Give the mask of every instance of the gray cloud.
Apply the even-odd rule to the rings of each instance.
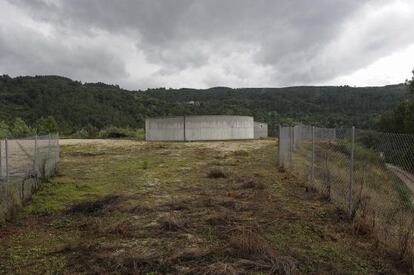
[[[146,88],[142,85],[157,86],[192,86],[203,87],[212,85],[255,86],[265,85],[270,86],[322,83],[365,67],[378,60],[414,43],[414,4],[408,0],[387,1],[383,0],[280,0],[276,1],[266,0],[166,0],[124,0],[120,1],[102,0],[62,0],[58,1],[38,0],[9,0],[2,5],[22,18],[35,23],[40,30],[48,30],[46,36],[41,32],[30,32],[24,24],[9,25],[0,29],[0,69],[5,73],[20,73],[34,74],[47,73],[62,74],[83,80],[114,82],[133,88]]]

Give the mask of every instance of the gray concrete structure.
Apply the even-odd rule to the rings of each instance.
[[[268,137],[268,125],[265,123],[258,122],[254,122],[254,137],[255,139],[260,138],[264,138]]]
[[[214,140],[254,139],[254,122],[252,117],[244,116],[204,115],[206,116],[188,116],[160,118],[152,118],[146,119],[146,140],[153,141],[191,141]]]
[[[185,140],[184,133],[184,117],[167,117],[165,118],[152,118],[146,119],[145,124],[145,132],[146,140],[161,141],[181,141]]]

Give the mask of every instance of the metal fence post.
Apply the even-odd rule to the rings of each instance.
[[[51,147],[51,135],[49,132],[48,137],[48,148],[47,159],[51,158],[50,157]]]
[[[353,195],[352,195],[354,180],[354,160],[355,132],[355,128],[353,125],[352,129],[351,138],[351,143],[350,162],[350,177],[349,188],[348,193],[349,191],[348,198],[348,213],[350,217],[351,217],[353,209]]]
[[[59,161],[60,159],[60,148],[59,137],[59,133],[57,133],[55,137],[56,139],[56,144],[57,148],[55,149],[57,149],[56,160]]]
[[[3,171],[1,170],[3,170],[2,166],[3,168],[2,163],[2,140],[0,140],[0,180],[2,179],[3,175]]]
[[[187,140],[186,133],[186,117],[184,114],[183,119],[183,138],[185,142]]]
[[[37,174],[37,140],[38,138],[36,133],[35,135],[34,144],[34,148],[33,163],[33,169]]]
[[[312,126],[312,155],[311,178],[312,185],[314,185],[315,181],[315,128],[316,127]]]
[[[8,144],[8,140],[6,137],[5,142],[5,160],[6,176],[6,182],[9,182],[9,164],[8,157],[9,159]]]
[[[278,165],[282,165],[282,160],[280,156],[280,135],[282,128],[279,124],[279,131],[277,141],[277,163]]]
[[[293,146],[293,127],[289,127],[289,154],[290,166],[292,166],[292,162]]]

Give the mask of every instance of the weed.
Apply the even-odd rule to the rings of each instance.
[[[142,169],[144,170],[148,169],[148,161],[146,160],[144,160],[142,164]]]

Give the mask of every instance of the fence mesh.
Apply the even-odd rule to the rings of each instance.
[[[8,139],[0,140],[0,183],[5,182],[29,178],[49,178],[55,171],[56,165],[59,159],[59,139],[58,134],[48,134],[50,135],[28,137],[15,139]]]
[[[59,160],[59,138],[57,134],[50,134],[50,135],[11,139],[6,139],[0,140],[0,224],[12,217],[16,207],[20,206],[26,201],[31,198],[33,193],[37,190],[42,180],[50,177],[55,173],[57,163]]]
[[[338,129],[319,128],[305,125],[298,125],[294,127],[281,127],[279,137],[279,164],[286,168],[308,184],[310,188],[317,191],[347,213],[354,223],[357,230],[373,232],[378,242],[389,248],[397,250],[400,256],[414,255],[414,209],[413,205],[414,197],[414,135],[383,133],[352,128]]]

